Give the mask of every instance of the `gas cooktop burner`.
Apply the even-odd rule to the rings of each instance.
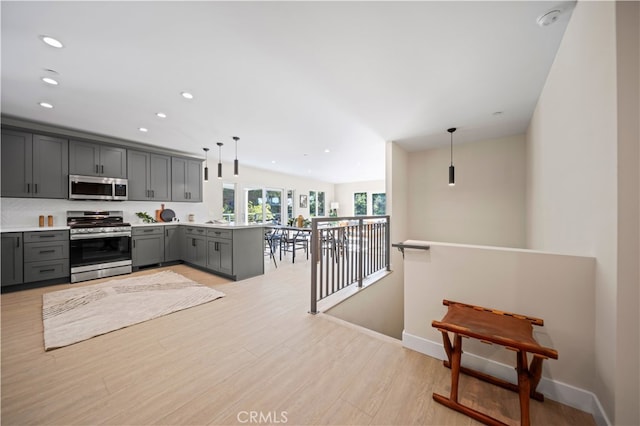
[[[94,221],[90,222],[68,222],[68,226],[73,229],[76,228],[86,228],[107,227],[123,227],[132,226],[128,223],[122,222],[97,222]]]
[[[132,226],[128,223],[123,222],[123,211],[67,211],[67,224],[72,230],[94,228],[124,228]]]

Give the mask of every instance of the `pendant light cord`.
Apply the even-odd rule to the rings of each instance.
[[[452,146],[453,142],[453,133],[458,129],[456,128],[450,128],[446,130],[450,133],[450,162],[452,166],[453,164],[453,150]]]

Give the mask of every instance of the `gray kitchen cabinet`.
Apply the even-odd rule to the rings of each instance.
[[[1,240],[1,248],[2,252],[1,261],[1,279],[0,283],[1,287],[19,284],[23,283],[23,234],[18,232],[19,233],[2,233]]]
[[[2,162],[1,180],[2,178],[1,195],[5,197],[58,198],[67,198],[68,190],[68,141],[64,139],[18,131],[2,129]]]
[[[183,260],[188,263],[202,267],[207,267],[207,244],[206,229],[197,227],[187,227],[184,231],[185,237],[184,241]]]
[[[165,235],[164,242],[164,262],[171,262],[178,261],[183,258],[182,251],[184,241],[184,237],[181,226],[176,225],[164,225],[164,231]]]
[[[171,157],[141,151],[127,150],[127,160],[129,191],[129,200],[142,200],[171,201]]]
[[[255,276],[264,274],[264,229],[259,227],[229,229],[213,228],[208,229],[207,235],[208,239],[207,268],[213,271],[230,277],[235,280],[240,280]]]
[[[206,240],[208,245],[207,252],[207,268],[219,273],[231,276],[234,272],[233,265],[233,242],[232,238],[224,238],[210,237]],[[232,232],[228,230],[229,237],[231,237]]]
[[[163,226],[152,226],[148,227],[132,227],[132,267],[137,267],[158,264],[164,262],[164,249],[165,247]]]
[[[126,149],[118,147],[81,141],[71,140],[69,144],[69,170],[70,174],[84,175],[89,176],[102,176],[116,178],[127,178],[127,154]]]
[[[24,283],[62,278],[70,276],[69,263],[69,231],[41,231],[27,232],[23,233],[24,241]]]
[[[202,160],[193,160],[175,157],[172,157],[171,196],[173,201],[194,202],[202,202]]]

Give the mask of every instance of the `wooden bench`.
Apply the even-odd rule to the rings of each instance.
[[[541,377],[543,360],[547,358],[558,359],[558,354],[556,350],[539,345],[533,337],[533,325],[540,326],[545,325],[542,319],[447,300],[443,300],[443,304],[448,307],[448,311],[441,321],[433,321],[432,326],[442,332],[444,347],[448,360],[443,364],[451,370],[451,391],[449,397],[434,393],[432,397],[435,401],[488,425],[506,425],[498,420],[458,402],[458,385],[460,372],[519,393],[521,417],[521,425],[530,426],[529,405],[530,397],[543,402],[544,398],[536,389]],[[475,338],[485,343],[501,345],[516,352],[518,385],[487,374],[461,366],[462,344],[462,337]],[[529,366],[526,353],[531,353],[533,357]],[[453,345],[449,337],[449,332],[453,333]]]

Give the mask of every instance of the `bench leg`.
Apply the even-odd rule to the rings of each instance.
[[[518,382],[521,418],[521,426],[529,426],[530,424],[529,408],[531,387],[530,380],[530,375],[528,369],[527,357],[526,352],[521,350],[517,355],[517,366]]]

